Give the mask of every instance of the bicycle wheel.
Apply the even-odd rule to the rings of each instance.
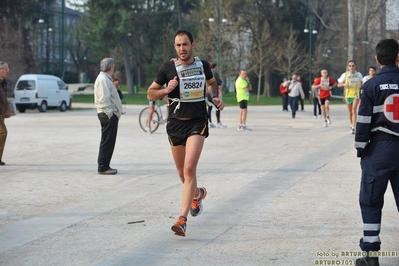
[[[139,124],[141,128],[144,132],[148,132],[146,130],[147,124],[147,120],[149,112],[149,107],[146,107],[140,112],[139,117]],[[155,132],[158,129],[159,125],[159,115],[157,111],[155,110],[153,114],[152,121],[150,124],[151,133]]]

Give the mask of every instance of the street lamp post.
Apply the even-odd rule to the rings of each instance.
[[[221,22],[220,14],[221,6],[220,0],[218,0],[216,4],[217,14],[216,20],[217,24],[217,64],[220,76],[221,74],[222,69],[221,64],[221,39],[220,41],[221,34],[221,30],[220,26]],[[212,17],[207,20],[210,22],[215,22],[215,19]],[[227,19],[223,17],[222,21],[223,23],[227,23]]]
[[[51,34],[51,59],[52,57],[51,61],[52,63],[51,68],[51,72],[53,76],[54,74],[54,62],[55,58],[54,53],[55,52],[54,45],[55,40],[54,35],[53,28],[50,27],[48,30]]]
[[[39,24],[41,24],[39,30],[40,35],[38,37],[38,54],[37,56],[39,64],[39,72],[41,73],[43,72],[42,65],[44,59],[42,58],[47,57],[43,55],[43,50],[45,50],[47,43],[46,45],[43,45],[44,40],[43,35],[44,35],[43,30],[43,26],[45,22],[44,19],[40,18],[38,21]],[[44,54],[46,54],[46,51],[44,51]],[[42,49],[43,47],[44,46],[44,49]],[[47,41],[47,38],[46,39]]]
[[[308,16],[306,19],[307,28],[304,29],[304,33],[310,34],[309,35],[309,51],[308,55],[309,73],[309,99],[311,99],[311,94],[312,76],[312,34],[317,34],[317,30],[312,30],[313,22],[313,16]]]
[[[51,26],[53,26],[48,29],[51,33],[52,42],[51,40],[52,47],[51,45],[52,54],[51,52],[52,61],[51,72],[53,76],[54,74],[54,70],[55,52],[55,39],[54,24],[54,6],[52,6],[51,9]]]
[[[65,28],[64,30],[65,24],[65,17],[64,19],[65,13],[65,0],[61,0],[62,3],[61,8],[61,33],[60,40],[61,44],[60,55],[60,77],[63,81],[64,77],[65,68],[64,55],[64,34]]]
[[[45,53],[44,51],[45,57],[45,72],[49,74],[50,62],[50,54],[51,56],[51,74],[54,75],[55,47],[55,42],[54,21],[54,7],[51,7],[51,12],[47,13],[48,9],[46,7],[46,14],[48,14],[49,15],[46,20],[42,18],[38,19],[38,23],[43,25],[41,31],[41,35],[45,34]],[[39,61],[42,61],[42,55],[40,47],[39,48],[39,53],[38,57]],[[42,66],[40,70],[41,72],[43,71]],[[42,39],[42,35],[41,38],[39,39]]]

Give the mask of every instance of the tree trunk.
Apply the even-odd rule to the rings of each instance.
[[[16,12],[11,1],[5,3],[5,7],[0,8],[0,16],[2,19],[2,25],[0,43],[0,60],[7,62],[11,70],[7,79],[9,82],[8,88],[10,93],[12,93],[12,87],[20,75],[27,73],[36,73],[36,68],[35,61],[33,58],[32,50],[27,37],[29,33],[22,27],[21,18],[21,14]]]
[[[133,77],[131,71],[130,61],[128,51],[128,47],[126,37],[123,37],[121,41],[122,50],[123,50],[124,63],[126,75],[128,91],[129,94],[133,94],[135,93],[134,88]]]
[[[257,88],[258,86],[257,93],[257,102],[259,105],[260,101],[260,91],[261,83],[262,73],[262,69],[263,65],[261,61],[258,72],[258,83]]]
[[[178,19],[179,29],[182,29],[183,28],[182,24],[181,9],[180,0],[176,0],[176,5],[177,9],[176,7],[177,15]]]
[[[354,15],[355,11],[354,8],[355,0],[348,0],[348,61],[350,60],[354,60],[354,40],[355,38],[354,33],[355,35],[354,28]]]
[[[269,70],[267,67],[264,71],[264,75],[263,73],[264,79],[264,91],[263,95],[269,97],[271,96],[270,89],[270,75]]]

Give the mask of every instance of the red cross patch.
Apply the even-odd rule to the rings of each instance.
[[[385,99],[384,106],[384,114],[387,119],[391,122],[395,123],[399,123],[399,94],[391,94],[390,96]]]

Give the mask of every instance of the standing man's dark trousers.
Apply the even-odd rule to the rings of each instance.
[[[282,101],[283,111],[288,111],[288,96],[289,95],[285,94],[283,95],[282,96]]]
[[[321,106],[319,100],[319,99],[314,97],[313,99],[314,111],[314,116],[317,117],[317,115],[321,116]],[[317,107],[318,109],[318,114],[317,111]]]
[[[361,251],[379,251],[381,242],[379,236],[381,225],[382,210],[384,202],[384,195],[390,180],[398,210],[399,212],[399,165],[398,161],[399,155],[399,139],[393,140],[394,136],[387,136],[392,139],[372,141],[365,149],[361,159],[361,163],[362,173],[359,200],[362,214],[364,235],[360,242]],[[388,134],[382,133],[385,139]]]
[[[97,113],[98,117],[100,121],[101,127],[101,139],[98,158],[98,172],[102,172],[106,171],[110,169],[110,163],[113,153],[116,141],[117,131],[119,118],[115,115],[113,115],[110,120],[105,113]]]
[[[7,130],[3,116],[0,115],[0,162],[2,159],[2,157],[7,137]]]
[[[296,112],[298,108],[298,104],[299,96],[294,97],[288,96],[289,103],[292,113],[292,118],[295,118]]]
[[[300,98],[298,100],[297,110],[296,108],[297,111],[299,108],[299,101],[301,106],[301,111],[304,111],[304,99]]]

